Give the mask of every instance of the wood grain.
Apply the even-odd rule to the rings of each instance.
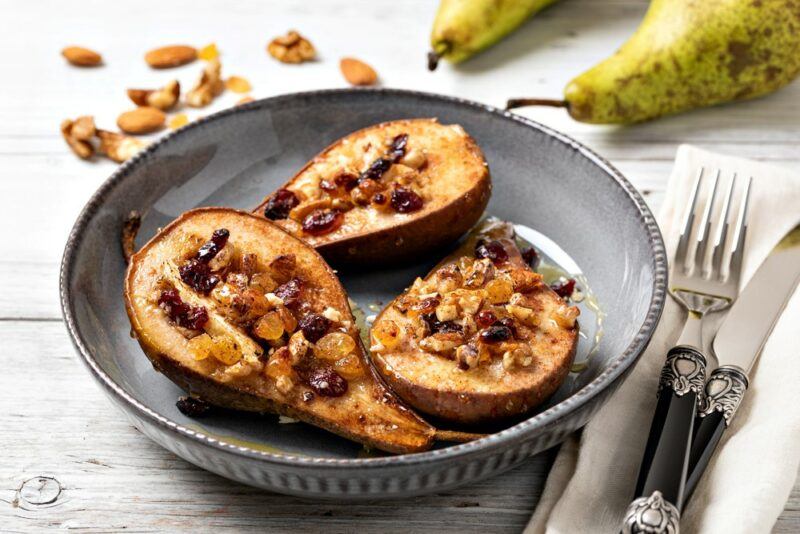
[[[0,217],[3,238],[0,259],[0,332],[4,370],[0,375],[0,448],[0,532],[39,532],[48,528],[67,528],[85,532],[246,531],[409,532],[519,532],[532,512],[553,453],[538,456],[510,473],[462,489],[405,501],[350,505],[303,501],[241,486],[191,466],[142,437],[104,397],[74,355],[61,320],[58,302],[58,269],[64,242],[84,202],[117,165],[104,161],[82,162],[69,153],[57,129],[61,119],[94,113],[100,126],[111,127],[117,115],[131,106],[124,93],[130,87],[158,87],[176,76],[188,88],[200,73],[199,62],[169,71],[153,71],[142,61],[145,50],[178,41],[199,46],[215,41],[222,52],[223,73],[248,77],[256,98],[294,91],[347,86],[337,68],[340,56],[355,56],[373,65],[384,85],[456,95],[499,106],[516,96],[558,97],[569,78],[613,52],[636,27],[648,4],[647,0],[566,0],[548,9],[492,50],[457,68],[444,64],[433,75],[424,69],[427,37],[436,1],[312,0],[301,2],[242,0],[232,3],[190,0],[89,1],[79,3],[29,2],[3,4],[6,29],[0,33],[2,85],[0,103]],[[519,112],[577,138],[611,160],[643,193],[653,209],[658,210],[677,145],[688,142],[723,153],[739,155],[797,168],[800,158],[800,82],[773,95],[750,102],[704,110],[629,128],[591,126],[572,122],[561,109],[526,109]],[[266,42],[293,27],[313,40],[321,60],[300,67],[280,65],[265,54]],[[92,47],[104,55],[104,67],[79,70],[66,64],[58,51],[70,44]],[[796,487],[773,532],[800,532],[800,485]],[[192,119],[232,105],[241,95],[225,94],[210,108],[186,111]]]

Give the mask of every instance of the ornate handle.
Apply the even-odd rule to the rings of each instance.
[[[705,388],[705,395],[695,422],[695,427],[689,459],[689,468],[684,495],[683,505],[689,500],[708,464],[724,432],[736,412],[748,386],[748,378],[742,370],[733,366],[722,366],[713,371]]]
[[[670,350],[660,376],[658,392],[658,400],[640,470],[635,493],[636,498],[628,508],[623,525],[623,533],[677,534],[689,457],[689,448],[698,402],[702,398],[705,379],[706,359],[700,351],[690,346],[677,346]]]

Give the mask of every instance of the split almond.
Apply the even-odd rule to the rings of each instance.
[[[128,89],[127,93],[132,102],[139,106],[147,106],[163,110],[167,110],[171,108],[178,102],[180,95],[180,83],[176,80],[172,80],[167,85],[160,89],[156,90],[134,89]]]
[[[86,48],[75,46],[71,46],[63,49],[62,54],[67,60],[71,64],[75,66],[88,67],[96,66],[102,64],[102,56],[98,53],[92,50]]]
[[[371,66],[355,58],[343,58],[340,62],[340,68],[343,75],[350,84],[356,86],[368,86],[377,83],[377,73]]]
[[[117,124],[122,131],[132,134],[144,134],[153,132],[160,129],[164,126],[166,120],[166,116],[161,110],[151,107],[140,107],[133,110],[122,113],[117,120]]]
[[[197,52],[195,48],[187,45],[171,45],[151,50],[145,54],[145,61],[153,68],[161,69],[177,67],[183,65],[193,62],[197,57]]]

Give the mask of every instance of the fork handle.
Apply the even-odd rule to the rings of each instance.
[[[669,351],[659,380],[658,399],[639,473],[633,502],[628,507],[622,529],[623,533],[678,533],[680,513],[682,506],[693,426],[699,400],[704,394],[706,359],[702,353],[694,347],[682,345],[674,347]]]
[[[729,425],[749,385],[748,377],[743,370],[735,366],[721,366],[712,372],[706,385],[704,398],[696,418],[689,461],[688,476],[684,493],[684,505],[688,502],[705,470],[725,430]]]

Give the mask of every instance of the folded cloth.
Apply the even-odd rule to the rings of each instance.
[[[742,403],[681,518],[681,533],[725,534],[769,532],[782,511],[796,479],[800,462],[800,355],[800,289],[792,297],[768,341],[751,376],[750,385]],[[686,313],[669,297],[660,323],[649,346],[623,384],[580,433],[572,436],[562,445],[550,473],[542,498],[525,532],[529,534],[617,533],[632,495],[656,401],[657,381],[668,350],[676,341]],[[719,155],[686,145],[680,146],[659,219],[670,259],[674,252],[691,189],[700,166],[711,172],[721,168],[721,192],[734,172],[741,178],[753,178],[742,283],[746,283],[780,238],[800,221],[800,175],[767,164]],[[704,342],[710,343],[719,316],[709,326]]]

